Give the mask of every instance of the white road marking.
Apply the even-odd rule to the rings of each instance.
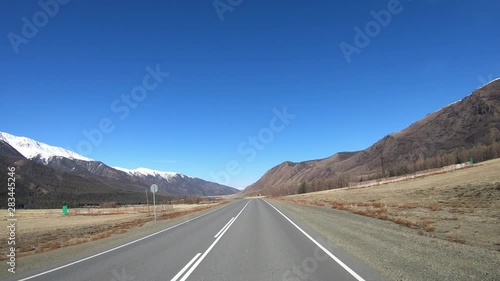
[[[192,264],[196,261],[201,254],[202,253],[199,253],[187,264],[186,265],[180,272],[171,279],[171,281],[175,281],[188,269],[191,265]]]
[[[216,238],[221,234],[224,229],[226,229],[226,228],[235,218],[236,217],[232,217],[232,218],[218,233],[213,237]]]
[[[338,258],[329,251],[329,250],[324,247],[307,233],[303,230],[285,215],[275,207],[271,204],[265,200],[262,200],[265,202],[273,208],[285,218],[308,238],[322,250],[336,262],[348,272],[355,278],[359,281],[366,281]]]
[[[203,254],[189,270],[183,277],[180,281],[185,281],[192,273],[201,262],[207,255],[222,237],[225,233],[236,220],[250,202],[250,199],[237,215],[233,221],[228,225],[220,235],[212,244]]]
[[[18,280],[19,281],[23,281],[28,280],[50,273],[82,262],[102,255],[116,250],[138,242],[154,236],[174,228],[207,215],[227,207],[230,205],[226,205],[226,206],[201,215],[183,222],[165,229],[146,236],[127,243],[116,247],[82,259],[60,266],[31,276]]]

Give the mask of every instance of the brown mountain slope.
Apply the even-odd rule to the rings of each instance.
[[[296,193],[301,182],[306,182],[316,190],[344,186],[350,181],[400,174],[413,171],[466,161],[471,157],[482,159],[498,157],[498,148],[500,144],[500,80],[497,79],[482,87],[463,99],[425,117],[402,131],[388,135],[373,145],[363,151],[338,153],[328,158],[297,163],[285,162],[271,169],[255,183],[246,188],[245,193],[250,194],[279,194]]]

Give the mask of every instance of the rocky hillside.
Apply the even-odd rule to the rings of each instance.
[[[246,188],[245,193],[250,194],[281,194],[296,193],[300,184],[304,182],[308,184],[309,189],[319,190],[344,186],[350,181],[360,181],[379,177],[403,174],[414,171],[467,161],[472,156],[478,161],[493,158],[500,157],[500,79],[497,79],[482,87],[460,101],[447,106],[429,115],[405,129],[399,132],[388,135],[365,150],[354,152],[340,152],[328,158],[297,163],[285,162],[271,169],[258,181]]]

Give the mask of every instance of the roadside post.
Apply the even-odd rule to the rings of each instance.
[[[145,189],[146,193],[147,206],[148,210],[148,217],[150,214],[149,200],[148,197],[147,188]]]
[[[158,186],[156,184],[152,184],[150,188],[152,193],[153,193],[153,197],[154,211],[154,219],[156,223],[156,211],[155,198],[155,194],[158,190]]]

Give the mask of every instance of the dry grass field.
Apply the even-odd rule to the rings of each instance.
[[[25,210],[17,210],[16,240],[17,252],[18,257],[44,252],[68,246],[75,245],[108,237],[114,234],[126,233],[130,228],[139,227],[153,220],[153,207],[150,205],[150,212],[146,206],[130,206],[115,208],[88,208],[70,209],[67,216],[63,215],[61,209]],[[171,219],[226,203],[226,202],[199,204],[157,205],[157,215],[159,220]],[[6,259],[8,230],[5,226],[0,231],[0,260]]]
[[[280,199],[296,203],[328,207],[342,210],[361,215],[394,222],[411,228],[418,229],[420,234],[497,251],[500,251],[500,158],[477,164],[470,168],[432,176],[407,181],[357,189],[346,188],[289,196]]]

